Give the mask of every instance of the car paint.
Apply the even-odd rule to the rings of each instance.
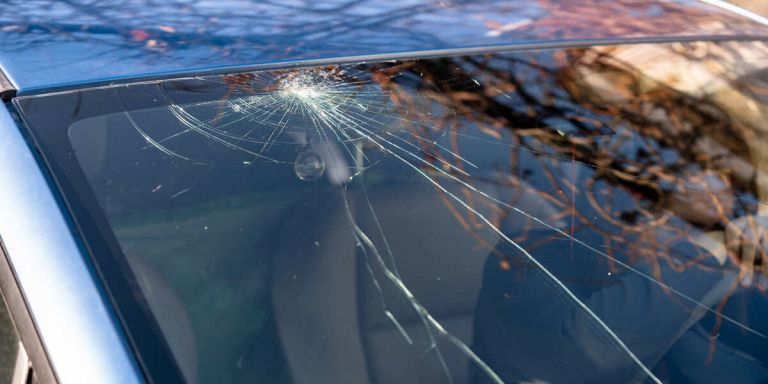
[[[612,1],[457,1],[453,0],[331,1],[319,5],[275,2],[203,1],[191,3],[184,1],[155,2],[143,0],[129,2],[107,1],[92,5],[47,1],[12,1],[5,4],[6,13],[0,16],[0,66],[21,94],[129,78],[157,77],[182,71],[193,72],[231,67],[356,56],[401,56],[406,53],[454,51],[470,48],[500,49],[535,44],[606,44],[618,39],[643,41],[766,36],[766,27],[763,18],[747,18],[725,9],[695,0],[652,2],[632,0]]]
[[[56,193],[5,106],[0,106],[0,213],[0,233],[2,241],[35,323],[39,336],[43,339],[48,358],[59,381],[66,383],[137,383],[143,380],[125,337],[91,268],[83,257],[85,253],[80,242],[74,235],[66,211],[55,197]]]
[[[337,7],[311,9],[304,13],[283,6],[226,2],[201,2],[190,10],[173,1],[153,10],[141,1],[127,6],[112,4],[113,22],[98,21],[86,8],[66,9],[52,1],[6,4],[16,11],[0,17],[0,68],[22,95],[110,82],[145,79],[188,73],[212,72],[268,66],[277,67],[318,62],[356,61],[409,56],[439,55],[460,52],[635,42],[767,37],[768,30],[760,18],[748,18],[701,2],[680,0],[657,5],[634,1],[620,1],[611,6],[626,20],[627,29],[614,30],[583,13],[569,11],[568,2],[519,2],[512,4],[497,1],[464,3],[445,1],[422,2],[397,0],[380,9],[382,2],[339,3]],[[113,312],[58,193],[6,106],[0,108],[0,235],[58,380],[75,383],[140,382],[144,380],[128,341]],[[201,27],[188,17],[188,13],[210,14],[227,11],[218,21]]]

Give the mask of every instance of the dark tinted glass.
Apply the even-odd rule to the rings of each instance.
[[[65,196],[146,368],[154,377],[201,382],[413,383],[586,382],[765,382],[768,378],[768,239],[768,140],[768,49],[763,42],[636,45],[521,52],[240,73],[105,87],[16,99],[18,106]],[[174,379],[170,360],[180,369]]]

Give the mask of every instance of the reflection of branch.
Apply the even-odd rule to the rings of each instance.
[[[543,198],[554,198],[563,211],[549,217],[549,221],[573,217],[572,232],[592,231],[601,235],[608,247],[607,257],[613,271],[617,261],[611,254],[613,248],[624,248],[630,265],[644,260],[650,265],[655,281],[661,282],[661,262],[680,272],[691,267],[709,269],[703,262],[710,256],[705,249],[696,246],[699,253],[681,261],[673,254],[676,243],[698,244],[690,235],[694,229],[722,228],[745,211],[755,210],[755,205],[738,197],[755,193],[753,180],[743,178],[742,162],[736,160],[748,153],[739,129],[719,105],[683,93],[661,84],[647,85],[651,81],[629,63],[620,62],[607,51],[576,49],[562,52],[557,65],[543,65],[539,60],[551,62],[544,53],[417,61],[406,69],[422,80],[420,92],[498,140],[504,130],[515,139],[514,154],[509,162],[519,175],[520,153],[532,153],[537,164],[533,169],[549,182],[549,187],[540,185],[534,193]],[[580,186],[570,183],[565,176],[552,174],[564,164],[576,162],[590,166],[594,171]],[[616,101],[605,98],[583,81],[585,73],[596,76],[612,76],[612,90],[626,96]],[[562,192],[563,184],[574,191],[573,200],[583,194],[592,207],[592,213],[603,219],[595,221],[575,209]],[[508,189],[507,181],[455,173],[454,177],[470,182],[490,183]],[[431,115],[425,123],[441,133],[453,115]],[[474,226],[449,201],[448,206],[467,231],[474,232]],[[418,107],[412,98],[396,97],[405,110],[427,110],[431,107]],[[618,189],[625,191],[632,199],[615,200]],[[463,201],[472,206],[476,204],[469,194]],[[551,121],[568,122],[568,126],[551,125]],[[399,94],[397,88],[390,86],[393,95]],[[712,144],[721,145],[715,154]],[[580,60],[589,54],[591,60]],[[542,242],[557,240],[555,236]],[[598,198],[604,192],[611,194]]]
[[[608,262],[610,270],[623,269],[709,313],[712,309],[661,280],[662,262],[679,271],[691,267],[706,268],[701,261],[710,256],[689,237],[699,229],[725,225],[740,213],[724,195],[753,192],[754,185],[740,186],[731,181],[730,169],[701,156],[707,151],[691,147],[698,139],[689,124],[702,131],[735,132],[733,124],[719,107],[659,84],[649,87],[638,71],[610,60],[610,55],[599,54],[591,61],[583,59],[589,50],[571,50],[562,52],[542,52],[342,66],[205,77],[197,80],[213,86],[204,102],[192,103],[185,97],[176,105],[169,95],[168,111],[185,132],[227,152],[241,155],[248,159],[285,163],[285,159],[264,157],[272,146],[280,143],[280,136],[292,129],[321,144],[337,145],[363,169],[346,180],[359,178],[367,166],[376,166],[363,152],[363,146],[404,168],[435,189],[459,224],[481,245],[490,246],[481,234],[493,234],[506,249],[497,253],[502,269],[509,269],[511,255],[519,255],[562,291],[572,304],[616,341],[622,343],[564,284],[531,254],[530,248],[563,238]],[[621,81],[606,81],[620,97],[612,99],[584,81],[585,73]],[[495,150],[493,160],[476,152],[470,143],[487,142]],[[509,215],[521,222],[521,230],[510,234],[500,224]],[[531,230],[548,230],[553,235],[527,247]],[[178,131],[153,142],[171,151]],[[674,251],[676,243],[690,244],[695,254],[681,257]],[[755,334],[760,333],[733,319],[727,320]],[[504,193],[513,189],[513,196],[498,197],[492,190]],[[634,266],[646,261],[651,273]],[[696,199],[689,191],[703,192],[704,199]],[[376,247],[367,243],[369,253],[378,254]],[[399,284],[396,271],[391,271],[393,284]],[[551,55],[565,55],[566,60],[555,60]],[[411,298],[409,289],[400,289],[405,296]],[[361,244],[369,242],[357,232]],[[608,247],[603,251],[592,240]]]
[[[385,26],[390,33],[408,35],[410,40],[417,39],[433,43],[439,39],[435,36],[415,35],[392,25],[394,21],[413,15],[429,13],[430,8],[425,5],[402,7],[390,11],[362,15],[351,12],[340,13],[333,10],[348,9],[356,4],[361,6],[365,1],[349,1],[346,6],[340,5],[331,9],[315,8],[308,4],[304,7],[264,3],[270,7],[296,10],[306,22],[294,25],[289,29],[275,25],[274,17],[260,19],[260,15],[269,13],[238,12],[238,7],[230,6],[231,12],[218,12],[207,8],[205,12],[184,14],[187,24],[198,26],[192,31],[184,31],[162,25],[145,25],[136,23],[137,18],[124,16],[139,14],[151,9],[162,16],[164,8],[175,9],[173,4],[158,4],[148,1],[128,9],[123,6],[90,4],[86,6],[73,1],[61,2],[70,8],[69,12],[62,11],[44,23],[32,18],[25,18],[24,5],[19,3],[17,13],[23,17],[0,22],[0,29],[4,29],[5,33],[25,34],[45,31],[44,42],[50,42],[51,37],[69,41],[86,41],[90,43],[123,45],[129,47],[142,46],[150,40],[162,47],[181,49],[186,47],[197,48],[202,47],[221,48],[224,53],[240,46],[257,47],[271,46],[289,48],[278,42],[294,41],[297,48],[312,40],[323,41],[330,35],[353,35],[356,31]],[[27,49],[38,41],[31,37],[17,49]],[[58,16],[67,14],[76,15],[74,20]],[[226,34],[225,30],[235,30],[238,34]],[[219,24],[219,20],[226,21],[226,25]],[[111,35],[119,38],[110,40]],[[172,18],[169,22],[179,22]],[[162,17],[155,19],[161,21]]]

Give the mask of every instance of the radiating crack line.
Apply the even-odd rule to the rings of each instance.
[[[428,326],[437,330],[439,334],[461,349],[473,362],[479,366],[488,377],[492,379],[494,383],[501,384],[505,384],[498,375],[463,342],[451,334],[435,319],[431,315],[427,310],[416,298],[410,290],[396,274],[387,266],[375,245],[355,221],[344,190],[345,196],[344,201],[347,215],[356,237],[364,243],[373,253],[377,262],[387,278],[395,285],[408,300],[420,316],[420,317],[428,322]],[[436,352],[449,383],[453,383],[453,379],[445,361],[436,344],[435,340],[432,340]]]
[[[423,160],[411,152],[404,149],[398,145],[367,129],[362,125],[366,120],[370,122],[370,118],[366,116],[357,116],[359,121],[353,120],[351,116],[346,115],[342,112],[334,110],[330,113],[325,110],[318,110],[318,119],[325,121],[325,126],[334,132],[337,125],[347,129],[351,129],[359,136],[368,139],[385,152],[392,155],[413,169],[461,205],[476,215],[505,241],[511,244],[522,253],[535,265],[573,302],[604,330],[625,353],[650,377],[658,382],[658,380],[653,374],[603,321],[572,293],[567,287],[522,247],[504,234],[485,217],[469,205],[435,181],[423,171],[392,150],[373,138],[377,138],[381,141],[415,158],[420,162],[434,169],[438,172],[455,180],[488,198],[488,195],[438,168],[433,164]],[[307,103],[316,108],[321,108],[318,103]],[[374,125],[379,123],[373,120]]]
[[[716,312],[692,298],[632,266],[600,250],[533,215],[517,207],[496,199],[469,183],[442,169],[435,164],[420,157],[403,146],[416,147],[413,143],[388,131],[378,133],[368,126],[382,126],[383,122],[372,118],[376,116],[390,116],[373,110],[368,106],[380,106],[382,111],[387,110],[388,104],[364,100],[354,103],[362,112],[344,108],[337,104],[321,101],[311,103],[291,102],[273,97],[253,96],[251,107],[264,115],[263,110],[264,106],[272,104],[282,110],[283,114],[278,124],[271,123],[275,128],[266,141],[268,145],[272,144],[289,122],[290,115],[299,107],[312,123],[320,138],[327,143],[332,143],[332,139],[328,136],[329,131],[348,153],[353,155],[346,141],[364,140],[372,143],[384,153],[391,155],[411,168],[470,212],[478,217],[506,242],[522,253],[530,261],[558,288],[604,330],[633,361],[652,379],[657,380],[606,324],[582,302],[562,283],[521,246],[507,237],[486,218],[459,197],[449,191],[421,168],[426,167],[489,200],[521,215],[590,250],[640,276],[652,283],[711,313]],[[749,332],[764,338],[768,337],[726,315],[720,315],[725,320]],[[338,94],[351,99],[356,95],[379,95],[373,92],[346,93],[341,87],[347,84],[334,84],[330,88],[340,88]],[[185,121],[180,116],[176,117],[191,128],[205,129],[211,127],[198,120]],[[150,144],[154,145],[164,153],[179,156],[159,142],[147,140]],[[228,147],[252,154],[247,149],[224,140],[222,144],[229,143]],[[559,156],[543,153],[520,147],[521,149],[549,157],[559,158]],[[467,161],[459,155],[440,147],[458,160]],[[461,136],[477,140],[481,139],[471,135],[457,133]],[[184,113],[188,114],[184,109],[177,105],[172,105]],[[593,168],[600,168],[591,164],[579,162]],[[142,136],[147,134],[144,132],[136,127]],[[430,125],[423,125],[431,130],[435,130]],[[363,150],[357,148],[358,156]],[[392,273],[397,277],[396,268]],[[420,136],[405,131],[415,137]],[[243,140],[248,134],[239,137]],[[395,115],[392,120],[399,120]],[[197,132],[207,137],[204,132]],[[338,91],[330,90],[329,94]],[[256,114],[246,114],[251,117]],[[344,102],[353,102],[345,99]]]
[[[481,194],[487,198],[491,197],[457,178],[438,168],[432,164],[375,133],[368,130],[356,122],[352,121],[346,116],[336,116],[340,121],[348,124],[353,129],[359,130],[361,136],[366,137],[383,151],[392,155],[428,180],[434,186],[443,192],[469,211],[474,214],[506,242],[510,244],[517,249],[530,261],[574,303],[604,330],[619,347],[624,352],[642,369],[647,376],[657,383],[662,383],[637,357],[608,325],[603,322],[596,314],[542,264],[527,251],[497,228],[483,215],[439,183],[433,180],[430,176],[397,153],[376,140],[370,138],[375,137],[405,153],[462,184],[469,187],[474,191]]]
[[[671,292],[689,302],[708,311],[713,314],[721,316],[727,321],[751,333],[764,338],[768,338],[766,335],[726,315],[720,315],[714,310],[700,303],[696,300],[674,288],[659,281],[651,276],[628,264],[595,248],[584,242],[570,235],[564,231],[554,226],[549,224],[517,207],[499,200],[478,189],[474,186],[443,170],[431,163],[387,140],[374,132],[368,131],[369,135],[375,136],[408,155],[414,158],[421,163],[489,200],[508,208],[556,232],[566,238],[616,263],[641,276],[656,285]],[[433,180],[425,173],[407,161],[398,156],[402,161],[422,173],[422,176],[428,179],[442,190],[445,188]],[[467,208],[477,215],[482,216],[457,197],[453,196],[453,198],[459,201]],[[394,155],[394,153],[376,141],[372,140],[375,143],[384,151]],[[358,125],[360,129],[367,130],[362,125]],[[499,232],[494,226],[495,232]],[[518,248],[519,244],[514,247]],[[493,226],[488,222],[491,227]]]
[[[573,302],[597,324],[600,328],[604,330],[619,347],[624,352],[641,368],[648,377],[660,384],[660,381],[636,356],[612,330],[585,304],[545,267],[520,245],[507,236],[490,222],[486,217],[440,184],[435,181],[427,174],[397,153],[373,138],[377,138],[383,142],[415,158],[420,162],[453,179],[464,185],[469,185],[410,152],[377,134],[365,128],[361,122],[372,120],[365,116],[359,116],[361,121],[355,121],[349,116],[342,114],[329,114],[323,113],[319,116],[325,121],[327,127],[341,126],[353,130],[360,136],[368,139],[383,151],[392,155],[428,180],[432,184],[456,201],[462,206],[477,216],[504,240],[520,251],[528,259]],[[471,189],[489,198],[489,196],[473,187]],[[387,269],[388,274],[395,278],[397,277]],[[378,251],[373,252],[380,258]],[[350,219],[355,226],[354,220]]]

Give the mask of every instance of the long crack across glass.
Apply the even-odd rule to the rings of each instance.
[[[763,382],[768,379],[768,51],[765,42],[699,43],[612,46],[366,63],[240,73],[129,84],[18,98],[15,102],[64,195],[140,357],[150,371],[164,355],[187,382],[413,383],[702,382]]]

